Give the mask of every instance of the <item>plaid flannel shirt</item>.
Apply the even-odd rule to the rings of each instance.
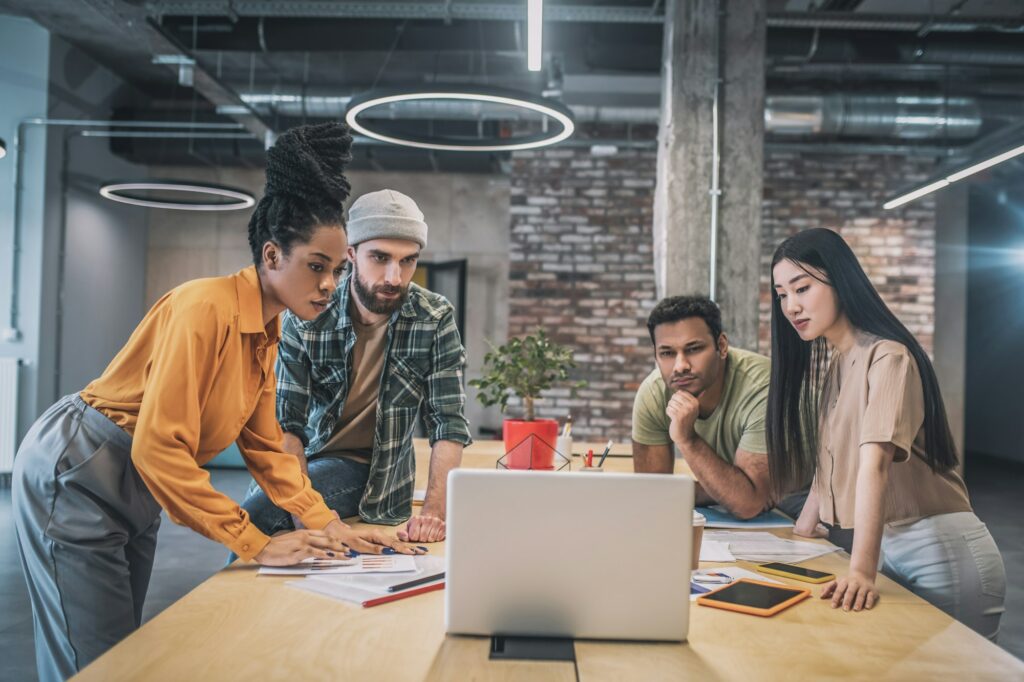
[[[464,412],[465,394],[463,386],[465,355],[450,303],[443,297],[410,283],[406,302],[389,319],[378,400],[374,443],[367,486],[359,506],[360,517],[368,522],[395,525],[410,518],[415,478],[415,460],[412,439],[421,407],[431,446],[440,439],[468,445],[472,442]],[[289,312],[284,312],[277,364],[277,414],[283,430],[302,439],[307,456],[319,453],[328,442],[343,411],[349,388],[351,354],[356,338],[348,311],[351,273],[341,281],[328,310],[312,321],[303,321]]]

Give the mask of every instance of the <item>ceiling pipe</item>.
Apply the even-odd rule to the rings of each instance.
[[[871,137],[909,140],[934,139],[973,139],[979,132],[983,123],[980,108],[975,98],[963,97],[950,98],[909,95],[861,95],[831,94],[827,95],[776,95],[766,97],[765,120],[767,131],[776,134],[809,135],[830,135],[842,137]]]
[[[935,33],[939,32],[960,33],[984,30],[1006,32],[1024,32],[1024,21],[1017,17],[975,17],[884,14],[874,14],[855,12],[790,12],[770,14],[767,18],[767,26],[779,28],[811,28],[835,30],[868,30],[925,33]]]
[[[982,126],[981,109],[976,99],[969,97],[931,97],[912,95],[870,95],[837,93],[826,95],[770,95],[766,97],[765,114],[766,132],[778,135],[790,135],[891,138],[905,140],[949,139],[962,140],[976,137]],[[322,118],[343,118],[351,97],[324,90],[280,87],[272,90],[240,93],[240,97],[247,105],[283,116]],[[404,120],[513,120],[525,118],[525,114],[505,107],[481,103],[434,100],[420,100],[379,107],[362,114],[369,118]],[[577,123],[642,124],[658,125],[660,111],[655,107],[630,107],[569,104]]]
[[[300,3],[288,0],[147,0],[144,5],[149,15],[158,20],[175,16],[198,17],[225,17],[236,21],[239,17],[320,18],[438,20],[521,21],[526,20],[526,3],[505,3],[454,1],[436,2],[338,2],[334,0],[306,0]],[[1024,22],[1018,17],[936,16],[821,11],[772,13],[767,18],[767,27],[822,28],[837,30],[879,30],[909,32],[948,32],[959,33],[979,30],[1024,31]],[[545,9],[545,22],[664,24],[665,12],[625,4],[619,5],[553,5]]]

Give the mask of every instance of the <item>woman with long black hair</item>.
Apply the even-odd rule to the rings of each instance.
[[[1000,553],[985,525],[973,513],[963,480],[956,470],[958,460],[934,369],[918,341],[885,305],[847,244],[837,233],[826,229],[809,229],[783,241],[772,258],[772,365],[768,405],[767,436],[772,483],[778,495],[813,476],[812,490],[794,531],[805,536],[822,535],[820,523],[854,531],[850,572],[824,587],[822,598],[832,598],[832,606],[857,611],[871,608],[879,601],[875,580],[879,570],[986,637],[996,639],[1005,595],[1005,573]]]

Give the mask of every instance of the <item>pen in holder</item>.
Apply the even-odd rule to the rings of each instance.
[[[573,442],[571,435],[562,435],[557,438],[556,445],[556,452],[565,458],[569,462],[565,469],[571,469]]]
[[[594,453],[591,448],[585,455],[581,455],[581,467],[576,471],[585,472],[600,473],[604,469],[599,465],[594,467]]]

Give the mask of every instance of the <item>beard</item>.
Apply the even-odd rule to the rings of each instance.
[[[353,284],[355,293],[361,305],[373,314],[391,314],[403,305],[408,293],[408,287],[383,285],[372,287],[363,281],[358,271],[358,267],[353,261]],[[386,299],[377,295],[381,293],[390,294],[398,293],[399,297],[392,299]]]

